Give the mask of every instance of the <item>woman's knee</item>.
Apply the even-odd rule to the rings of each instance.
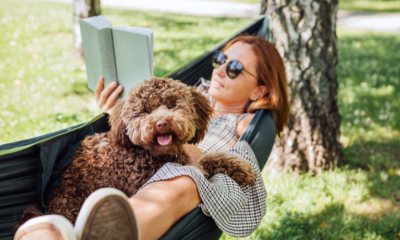
[[[194,207],[200,203],[200,197],[197,188],[196,184],[193,179],[188,176],[181,176],[168,180],[160,181],[152,183],[148,185],[138,192],[137,197],[141,197],[151,199],[165,206],[169,206],[174,205],[174,206],[181,205],[189,205]]]
[[[143,188],[135,195],[128,200],[137,215],[142,233],[142,239],[157,239],[163,234],[175,223],[183,216],[190,212],[192,210],[200,203],[200,199],[195,182],[189,176],[183,176],[167,180],[154,182],[149,184]],[[158,226],[156,230],[154,230],[154,226]]]
[[[184,175],[186,176],[182,176],[171,179],[171,188],[175,191],[182,195],[183,194],[191,193],[193,194],[198,193],[197,186],[193,179],[191,177]]]
[[[166,202],[176,204],[174,203],[188,204],[192,202],[198,202],[196,205],[200,203],[200,198],[198,193],[197,186],[193,179],[188,176],[181,176],[166,181],[162,181],[164,194],[164,198]]]
[[[164,201],[165,205],[171,207],[171,209],[174,209],[174,222],[178,220],[183,216],[188,213],[196,207],[201,201],[197,188],[197,186],[193,179],[187,176],[183,176],[173,179],[165,185],[169,185],[168,193]]]

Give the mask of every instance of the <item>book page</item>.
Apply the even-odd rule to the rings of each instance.
[[[153,30],[148,30],[140,29],[140,31],[135,31],[138,29],[127,27],[113,27],[112,29],[114,45],[114,49],[117,69],[118,81],[119,84],[123,85],[124,89],[120,97],[125,97],[131,88],[152,77],[152,69],[150,49],[152,49],[149,39]],[[140,34],[145,33],[147,34]]]
[[[111,26],[112,26],[111,22],[106,18],[102,16],[98,16],[96,17],[88,18],[79,20],[82,39],[82,45],[86,69],[88,85],[91,90],[95,91],[95,89],[99,80],[100,76],[104,76],[104,85],[106,86],[113,81],[117,81],[117,76],[114,53],[112,34]]]
[[[134,27],[115,27],[117,28],[125,31],[139,34],[148,36],[148,42],[149,56],[150,62],[151,76],[154,76],[153,64],[154,66],[153,57],[154,53],[153,52],[153,29],[148,28]]]

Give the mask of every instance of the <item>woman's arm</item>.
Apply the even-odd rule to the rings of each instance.
[[[205,154],[195,145],[193,144],[184,144],[184,147],[185,149],[192,158],[193,161],[196,162]]]

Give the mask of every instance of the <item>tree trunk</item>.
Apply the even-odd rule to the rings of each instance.
[[[262,0],[261,2],[260,15],[264,15],[266,13],[267,7],[267,0]]]
[[[78,61],[82,61],[83,59],[82,42],[79,23],[79,18],[86,18],[101,15],[100,0],[74,0],[73,7],[74,16],[73,21],[73,48],[75,59]]]
[[[338,62],[337,53],[336,20],[337,20],[338,0],[275,0],[275,11],[272,15],[272,24],[274,43],[284,60],[289,87],[290,105],[291,114],[288,126],[284,131],[281,138],[277,139],[271,156],[271,161],[268,168],[272,173],[285,172],[291,168],[295,174],[300,170],[305,171],[310,170],[318,174],[325,169],[332,169],[336,164],[340,165],[343,161],[343,154],[339,140],[340,132],[340,117],[337,104],[337,76],[336,71]]]

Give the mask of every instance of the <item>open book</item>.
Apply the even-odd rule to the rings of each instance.
[[[112,23],[108,19],[103,16],[98,16],[85,19],[80,19],[80,25],[82,40],[82,45],[87,74],[89,88],[94,91],[101,75],[104,77],[104,87],[113,81],[116,81],[125,88],[119,97],[125,97],[132,87],[153,76],[153,30],[148,28],[132,27],[112,27]]]

